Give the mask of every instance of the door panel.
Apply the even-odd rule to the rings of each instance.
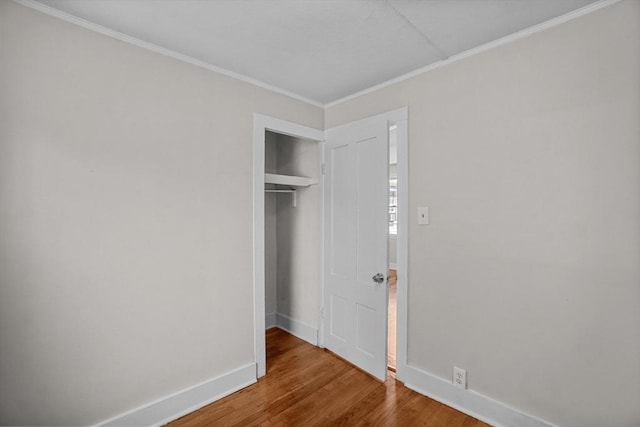
[[[376,350],[374,337],[375,331],[371,329],[375,326],[375,318],[376,310],[361,304],[356,304],[357,321],[356,342],[356,348],[360,351],[365,352],[369,357],[374,357]]]
[[[325,278],[324,315],[325,346],[339,355],[382,380],[386,378],[387,291],[386,281],[377,284],[372,278],[379,273],[385,276],[388,268],[387,253],[388,223],[388,128],[386,120],[379,118],[366,119],[326,131],[325,156],[326,165],[325,186]]]
[[[330,313],[332,313],[330,331],[331,336],[346,343],[347,337],[347,304],[345,299],[335,295],[331,295]]]
[[[386,226],[380,221],[387,222],[386,217],[387,191],[388,183],[384,181],[386,174],[382,174],[376,161],[376,155],[383,154],[379,148],[385,143],[376,137],[356,142],[357,164],[357,186],[356,190],[357,198],[357,226],[356,257],[357,281],[370,286],[374,285],[371,278],[380,271],[380,260],[387,255],[380,250],[385,248],[380,244],[386,243],[388,236],[388,231],[382,236],[374,231]],[[380,192],[380,185],[385,187],[385,197],[383,201]],[[385,212],[384,216],[378,212]],[[381,167],[386,169],[386,165]]]
[[[345,145],[330,148],[331,164],[336,166],[330,170],[331,190],[331,209],[329,212],[332,217],[340,217],[339,213],[349,202],[354,196],[354,189],[349,169],[350,157],[349,147]],[[344,277],[348,277],[353,264],[350,255],[353,250],[353,242],[352,238],[353,230],[347,221],[338,220],[331,223],[331,255],[330,262],[332,274]]]

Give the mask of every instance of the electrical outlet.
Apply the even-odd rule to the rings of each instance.
[[[453,378],[452,378],[454,386],[462,389],[466,389],[467,387],[466,370],[464,370],[460,368],[454,366],[453,369]]]

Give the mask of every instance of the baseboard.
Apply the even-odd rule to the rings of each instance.
[[[273,313],[267,313],[265,317],[265,329],[269,329],[277,326],[276,312],[271,312]]]
[[[196,410],[256,382],[256,363],[251,363],[228,373],[195,385],[155,401],[151,403],[132,410],[109,419],[98,424],[98,426],[160,426]]]
[[[318,345],[318,330],[304,323],[289,317],[280,313],[276,313],[276,326],[290,333],[295,336],[316,346]]]
[[[523,413],[500,402],[472,390],[464,390],[454,387],[449,381],[406,364],[403,368],[403,379],[407,387],[440,402],[496,427],[556,427],[551,423]]]

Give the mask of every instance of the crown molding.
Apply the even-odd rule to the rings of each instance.
[[[102,26],[61,11],[34,0],[11,0],[17,3],[82,27],[153,52],[215,72],[273,92],[278,93],[308,104],[325,109],[332,107],[403,81],[429,72],[464,59],[524,38],[543,31],[617,3],[622,0],[600,0],[581,8],[551,19],[498,39],[462,52],[389,80],[327,103],[323,103],[236,72],[225,69],[206,62]]]
[[[484,52],[516,41],[557,26],[566,22],[580,17],[617,3],[622,0],[600,0],[591,4],[527,28],[517,32],[473,48],[451,56],[449,58],[430,64],[400,76],[328,103],[324,104],[324,109],[329,108],[384,88],[403,81],[429,72],[464,59]]]
[[[275,92],[320,108],[324,107],[323,103],[317,101],[267,83],[258,80],[214,65],[192,57],[131,36],[125,34],[91,22],[51,7],[34,0],[13,0],[14,2],[46,14],[63,20],[120,41],[187,63],[233,78],[270,91]]]

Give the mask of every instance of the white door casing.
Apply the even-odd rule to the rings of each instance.
[[[324,346],[383,381],[386,377],[387,365],[387,286],[386,277],[388,269],[387,239],[388,235],[388,120],[382,116],[376,116],[327,130],[325,147],[324,228],[325,251],[324,282]],[[374,282],[375,275],[382,275],[383,279],[381,283]]]

